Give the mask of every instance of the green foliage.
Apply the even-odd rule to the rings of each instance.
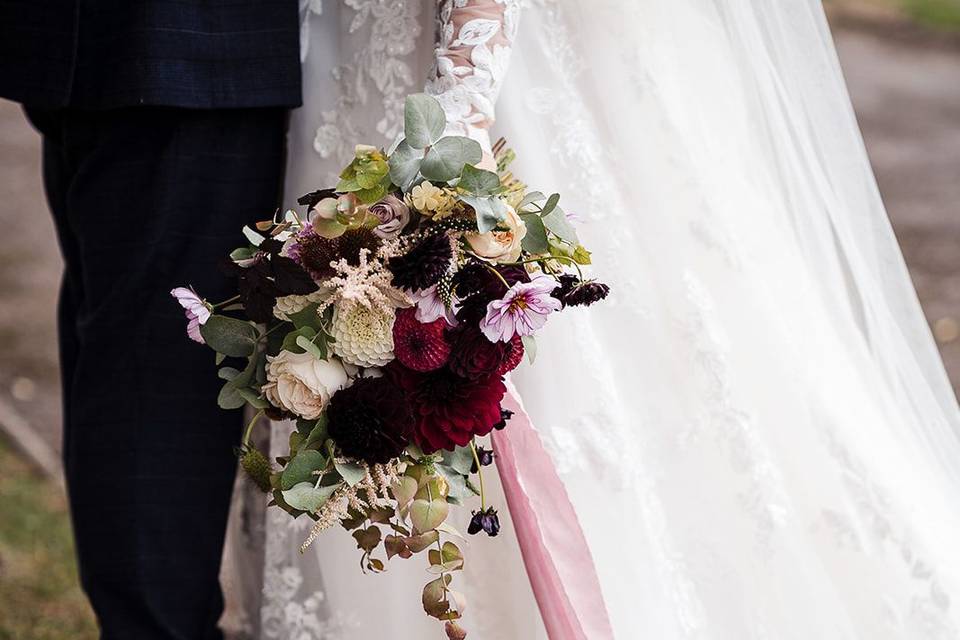
[[[404,133],[408,145],[415,149],[423,149],[436,143],[442,136],[446,126],[446,119],[442,108],[436,99],[425,94],[415,94],[407,97],[405,101],[404,116]]]
[[[411,188],[419,173],[421,163],[425,154],[423,149],[413,149],[406,141],[402,141],[391,155],[389,159],[390,178],[392,182],[405,191]]]
[[[281,478],[281,489],[288,490],[299,483],[308,481],[312,484],[316,482],[318,477],[316,472],[321,471],[327,466],[327,459],[318,450],[307,449],[302,450],[293,457],[284,469]]]
[[[335,469],[347,484],[352,487],[361,482],[366,476],[366,470],[360,464],[350,463],[335,462]]]
[[[460,136],[448,136],[441,139],[429,148],[421,164],[420,171],[423,176],[429,180],[436,182],[447,182],[460,176],[467,164],[476,164],[482,160],[482,150],[479,143],[469,138]]]
[[[201,335],[209,346],[219,353],[232,357],[248,357],[254,352],[258,335],[255,326],[249,322],[220,315],[211,315],[207,322],[200,327]]]
[[[549,250],[547,231],[543,220],[538,213],[527,213],[520,216],[526,227],[527,232],[522,241],[522,247],[524,251],[535,255],[547,253]]]
[[[321,487],[315,487],[314,483],[310,482],[301,482],[288,489],[281,492],[284,499],[288,505],[296,509],[309,513],[316,513],[330,497],[340,486],[336,485]]]
[[[460,195],[459,199],[473,208],[476,213],[477,225],[479,232],[483,233],[495,229],[499,223],[505,219],[507,212],[506,204],[500,198],[487,196],[480,196]]]
[[[357,145],[355,157],[340,175],[340,180],[336,188],[339,192],[356,194],[360,201],[364,203],[373,203],[383,197],[388,191],[390,186],[389,167],[387,159],[383,152],[373,147],[362,145]]]
[[[468,163],[463,166],[461,176],[457,186],[468,193],[479,196],[490,196],[499,193],[501,189],[500,178],[496,173],[478,168],[473,165]]]

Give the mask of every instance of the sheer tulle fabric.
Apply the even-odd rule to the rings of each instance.
[[[566,210],[580,217],[581,232],[613,294],[607,305],[554,320],[544,330],[536,369],[519,369],[513,379],[551,455],[582,525],[617,638],[832,639],[955,638],[960,630],[960,556],[953,547],[960,531],[958,409],[917,302],[873,181],[819,1],[539,0],[525,6],[494,126],[521,155],[514,172],[531,183],[562,190]],[[326,181],[348,159],[355,141],[390,142],[397,134],[403,95],[418,89],[433,61],[433,3],[408,0],[329,0],[309,19],[305,106],[292,119],[288,201]],[[347,536],[326,535],[303,558],[296,552],[302,533],[278,513],[268,519],[260,638],[442,637],[407,595],[425,576],[415,561],[394,563],[386,576],[361,576]],[[472,629],[479,638],[545,638],[508,522],[498,540],[472,538],[467,578]]]

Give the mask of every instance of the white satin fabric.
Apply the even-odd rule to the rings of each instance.
[[[605,304],[552,319],[540,338],[539,361],[516,372],[514,381],[556,464],[582,523],[617,638],[766,640],[956,638],[960,632],[960,432],[957,406],[920,310],[873,180],[818,0],[536,0],[525,5],[493,132],[506,137],[519,156],[513,172],[540,190],[561,190],[565,209],[580,218],[581,236],[614,292]],[[292,119],[287,201],[325,184],[348,159],[354,142],[389,143],[396,135],[403,95],[418,90],[432,65],[432,0],[325,0],[306,26],[305,105]],[[348,536],[331,530],[301,558],[296,550],[304,531],[290,530],[285,513],[269,515],[260,638],[443,638],[438,626],[419,612],[416,588],[427,578],[417,560],[393,561],[386,576],[362,576]],[[508,521],[500,539],[471,538],[466,576],[472,637],[490,640],[544,638]]]

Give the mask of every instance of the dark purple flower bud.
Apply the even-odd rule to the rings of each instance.
[[[513,417],[514,413],[513,411],[501,408],[500,413],[501,417],[500,421],[493,425],[493,428],[497,430],[501,430],[505,428],[508,421]]]
[[[497,536],[500,530],[500,524],[497,512],[492,506],[483,511],[474,511],[471,521],[468,527],[468,533],[474,535],[483,530],[488,536],[493,537]]]
[[[566,292],[560,294],[560,299],[564,306],[589,306],[604,299],[608,296],[610,289],[608,285],[595,281],[585,281],[573,286]],[[563,283],[561,283],[561,288],[563,287]]]
[[[494,454],[493,450],[488,450],[481,446],[476,447],[476,454],[478,461],[479,459],[480,466],[488,466],[492,464],[494,460]],[[476,460],[472,463],[471,473],[477,473],[479,470]]]

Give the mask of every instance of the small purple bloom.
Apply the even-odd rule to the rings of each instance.
[[[187,332],[189,337],[200,344],[206,344],[200,332],[200,326],[206,323],[212,313],[209,308],[198,295],[194,292],[192,288],[178,287],[171,291],[171,294],[185,310],[185,314],[188,320]]]
[[[514,335],[525,336],[531,335],[545,324],[549,314],[562,308],[560,301],[550,295],[558,285],[557,281],[549,276],[541,275],[528,282],[519,282],[510,287],[502,299],[490,302],[487,307],[487,313],[480,326],[482,332],[492,342],[500,341],[509,342]]]
[[[479,460],[480,466],[488,466],[493,464],[495,455],[494,450],[489,450],[481,446],[477,446],[476,451],[477,460]],[[479,470],[476,459],[472,464],[471,473],[477,473]]]
[[[468,527],[468,533],[474,535],[483,530],[488,536],[493,537],[497,536],[501,528],[497,512],[493,507],[490,507],[482,511],[474,511],[472,518]]]

